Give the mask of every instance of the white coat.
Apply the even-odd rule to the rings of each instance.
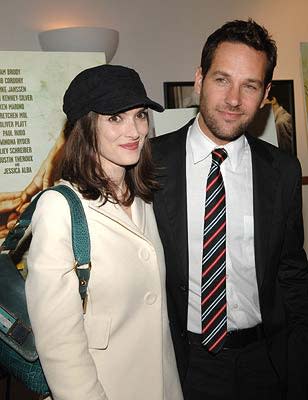
[[[86,315],[83,314],[78,288],[78,281],[73,268],[74,261],[72,251],[70,213],[68,204],[61,194],[49,191],[40,197],[32,222],[33,237],[29,252],[26,291],[29,313],[39,355],[54,400],[181,400],[182,396],[170,333],[166,307],[164,255],[151,205],[136,197],[132,206],[132,221],[119,206],[109,202],[102,206],[96,201],[82,200],[90,231],[92,270],[88,288],[89,298]]]

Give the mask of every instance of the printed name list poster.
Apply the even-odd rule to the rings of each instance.
[[[8,221],[15,219],[17,212],[22,206],[18,199],[19,194],[29,185],[36,175],[63,128],[65,121],[65,115],[62,110],[63,96],[71,80],[84,69],[101,64],[105,64],[105,53],[77,52],[34,52],[12,51],[0,51],[0,239],[6,236]]]

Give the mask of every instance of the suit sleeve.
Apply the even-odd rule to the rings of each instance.
[[[293,176],[293,187],[289,204],[286,222],[284,240],[282,249],[280,266],[278,278],[282,291],[287,318],[288,328],[288,360],[289,398],[307,399],[308,393],[307,381],[308,379],[308,275],[308,267],[306,255],[303,246],[303,241],[304,237],[302,215],[302,199],[301,170],[298,162],[296,172]]]
[[[69,207],[65,199],[61,194],[54,192],[47,192],[39,199],[36,210],[32,219],[32,229],[33,235],[28,258],[28,276],[26,282],[26,292],[29,314],[41,363],[54,400],[108,400],[101,384],[98,379],[95,364],[88,349],[87,336],[84,327],[84,320],[81,299],[79,293],[78,280],[74,270],[74,259],[72,250],[70,212]]]

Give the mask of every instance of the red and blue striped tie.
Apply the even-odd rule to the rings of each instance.
[[[222,348],[227,332],[226,276],[226,214],[225,191],[223,180],[220,169],[221,164],[227,157],[227,151],[221,147],[212,151],[212,162],[207,181],[203,239],[202,274],[201,298],[202,340],[203,345],[212,353],[216,353]]]

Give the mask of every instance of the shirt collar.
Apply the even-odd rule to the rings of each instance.
[[[243,156],[244,150],[248,145],[247,140],[243,134],[237,139],[223,146],[219,146],[207,137],[202,131],[198,121],[199,113],[189,131],[188,136],[188,142],[189,142],[192,154],[193,163],[196,164],[204,160],[209,156],[214,149],[220,147],[225,148],[228,154],[228,158],[230,161],[231,167],[234,171],[240,163]]]

